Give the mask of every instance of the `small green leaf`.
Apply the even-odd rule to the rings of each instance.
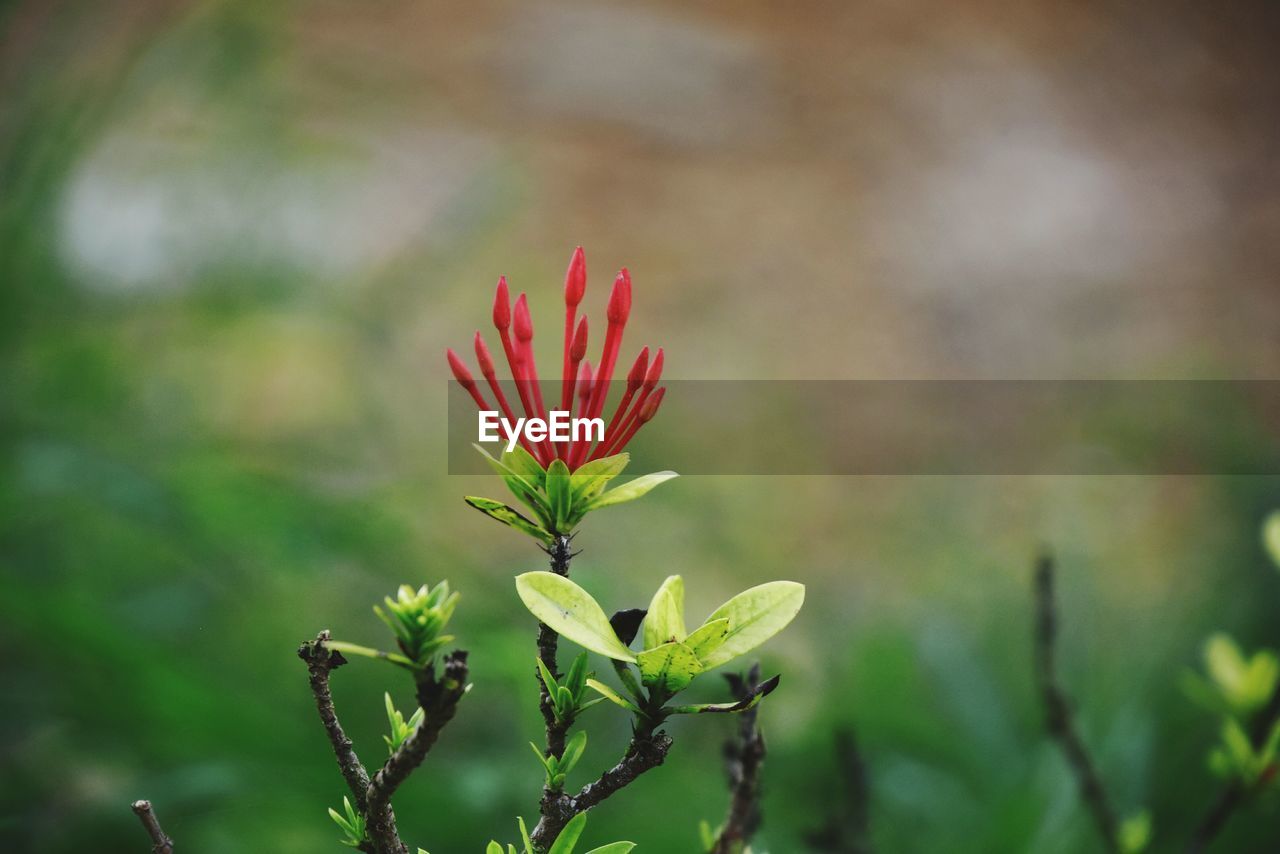
[[[602,492],[610,480],[622,473],[629,462],[630,456],[624,452],[590,461],[577,468],[572,474],[570,482],[575,504],[589,502]]]
[[[556,769],[556,761],[554,757],[547,756],[537,744],[533,742],[529,742],[530,747],[541,763],[548,776],[554,775]]]
[[[623,841],[619,841],[595,848],[585,854],[626,854],[635,848],[635,844],[630,842]]]
[[[642,714],[641,709],[635,704],[621,696],[608,686],[594,679],[586,679],[586,685],[600,694],[605,698],[616,704],[637,714]]]
[[[490,841],[486,849],[486,854],[504,854],[503,848],[497,841]]]
[[[663,471],[639,477],[613,489],[606,491],[586,503],[586,510],[593,510],[638,499],[660,484],[677,476],[676,472],[668,471]]]
[[[518,826],[523,844],[526,852],[532,852],[533,848],[527,829],[526,825],[522,817],[517,817]]]
[[[579,812],[565,826],[547,854],[571,854],[584,830],[587,819],[587,812]]]
[[[587,742],[587,735],[585,730],[579,730],[569,741],[566,745],[558,766],[560,771],[567,774],[572,771],[584,752]]]
[[[666,708],[665,712],[671,714],[739,713],[752,708],[759,703],[761,699],[769,694],[776,688],[780,681],[780,676],[775,676],[758,686],[751,696],[735,702],[719,703],[692,704]]]
[[[670,642],[642,652],[636,657],[641,674],[642,683],[648,688],[656,689],[669,695],[674,694],[688,686],[695,676],[702,672],[703,666],[691,650],[681,642]]]
[[[751,650],[781,631],[798,613],[804,601],[805,591],[804,585],[790,581],[774,581],[754,587],[732,598],[709,616],[706,623],[721,618],[729,619],[729,628],[723,643],[703,660],[706,670],[721,665]]]
[[[535,659],[541,680],[549,693],[554,695],[558,687],[558,684],[555,678],[546,666],[540,657],[536,657]]]
[[[646,614],[643,626],[643,644],[645,649],[651,649],[668,642],[685,640],[686,633],[683,616],[684,602],[684,586],[681,576],[673,575],[666,578],[653,597]]]
[[[496,459],[477,443],[472,445],[481,453],[488,463],[503,479],[508,488],[535,513],[545,527],[553,527],[553,517],[550,506],[542,491],[545,484],[545,474],[539,464],[521,448],[505,454],[501,460]]]
[[[588,650],[622,661],[636,661],[635,656],[617,637],[599,604],[583,589],[568,579],[547,571],[524,573],[516,578],[517,590],[522,600],[531,613],[550,628]]]
[[[528,535],[537,539],[547,545],[552,545],[555,540],[550,533],[509,506],[495,500],[473,496],[464,497],[466,503],[488,516]]]
[[[523,478],[536,488],[542,488],[545,484],[546,471],[542,466],[532,455],[521,446],[518,446],[511,451],[502,453],[501,463],[510,471]]]

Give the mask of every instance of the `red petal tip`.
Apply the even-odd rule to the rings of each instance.
[[[586,286],[586,277],[585,258],[583,250],[581,245],[574,250],[566,276],[565,289],[565,301],[567,306],[576,308],[583,298]]]
[[[653,392],[638,416],[638,421],[642,424],[647,422],[653,418],[662,400],[665,393],[665,387],[660,387]]]
[[[590,395],[592,390],[591,382],[593,374],[590,361],[583,361],[579,370],[577,394],[579,398],[584,399]]]
[[[664,350],[660,347],[657,351],[653,360],[649,366],[644,381],[644,385],[651,389],[654,387],[661,377],[664,361]]]
[[[525,293],[521,293],[516,300],[514,312],[514,332],[517,339],[523,342],[531,340],[533,336],[533,327]]]
[[[610,296],[607,308],[607,318],[610,324],[625,324],[631,308],[631,279],[627,269],[623,268],[616,277]]]
[[[582,360],[585,355],[588,344],[588,326],[587,317],[584,315],[580,320],[576,331],[573,338],[570,350],[570,358],[572,362],[578,362]]]
[[[495,327],[500,330],[506,330],[511,324],[511,315],[508,285],[504,275],[498,281],[493,309],[493,322]]]

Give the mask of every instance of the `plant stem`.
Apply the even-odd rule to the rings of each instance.
[[[760,802],[760,770],[766,754],[764,739],[757,726],[758,706],[739,714],[737,734],[724,743],[724,754],[731,798],[726,818],[711,849],[710,854],[730,854],[735,851],[740,851],[749,843],[761,824],[763,817]],[[760,669],[757,661],[744,677],[734,674],[726,674],[733,695],[740,700],[749,700],[758,689]]]
[[[151,839],[153,843],[152,850],[153,854],[173,854],[173,842],[163,831],[154,812],[151,802],[147,800],[138,800],[132,804],[132,809],[139,818]]]
[[[1057,621],[1054,592],[1054,566],[1051,556],[1043,555],[1038,561],[1035,573],[1036,618],[1035,629],[1035,663],[1036,675],[1046,712],[1046,725],[1050,736],[1058,742],[1077,782],[1082,800],[1093,818],[1106,851],[1118,852],[1118,822],[1094,763],[1076,729],[1069,699],[1057,681],[1056,658]]]
[[[1189,854],[1197,854],[1206,850],[1221,832],[1239,807],[1245,802],[1248,792],[1239,780],[1233,780],[1224,787],[1197,826],[1186,849]],[[1278,683],[1267,704],[1255,718],[1250,729],[1250,739],[1255,751],[1264,744],[1273,728],[1280,719],[1280,685]]]
[[[870,825],[870,805],[871,791],[866,764],[863,759],[852,728],[845,727],[835,731],[834,745],[837,767],[842,784],[837,795],[837,805],[821,828],[806,834],[806,841],[812,850],[836,854],[869,854],[873,853]]]
[[[561,758],[565,749],[566,735],[572,724],[572,719],[557,721],[554,711],[554,703],[536,668],[535,675],[540,690],[539,707],[544,720],[546,737],[545,755]],[[554,678],[559,679],[561,675],[557,667],[558,634],[545,624],[539,623],[537,639],[538,657]],[[555,541],[547,551],[550,558],[550,570],[559,576],[568,577],[571,559],[576,555],[571,551],[571,535],[556,535]]]

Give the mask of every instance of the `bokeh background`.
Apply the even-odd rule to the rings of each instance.
[[[1278,9],[1273,3],[1105,2],[624,3],[205,2],[13,0],[0,6],[0,425],[4,469],[0,484],[0,831],[5,851],[144,851],[129,801],[150,796],[184,851],[339,851],[326,811],[343,793],[293,650],[322,626],[356,642],[382,641],[370,605],[400,582],[447,579],[464,593],[455,629],[472,654],[475,689],[429,761],[397,799],[404,834],[437,854],[476,851],[491,837],[514,838],[514,815],[534,816],[541,772],[524,743],[539,735],[531,670],[533,624],[513,594],[512,575],[541,565],[529,543],[463,507],[463,493],[498,491],[491,479],[446,475],[444,346],[464,347],[486,319],[497,274],[530,292],[535,315],[553,318],[570,249],[586,246],[596,315],[614,269],[627,264],[637,281],[632,336],[668,348],[668,376],[687,379],[890,378],[1280,378]],[[880,852],[1088,852],[1098,847],[1060,755],[1044,738],[1031,676],[1029,570],[1037,548],[1051,545],[1061,562],[1064,677],[1121,812],[1152,809],[1157,850],[1175,850],[1218,788],[1204,763],[1218,726],[1177,687],[1210,630],[1227,629],[1248,647],[1280,645],[1280,580],[1258,546],[1258,520],[1280,500],[1274,477],[699,477],[679,479],[644,501],[589,518],[575,575],[610,606],[641,605],[668,571],[684,573],[695,613],[756,582],[787,576],[810,586],[802,617],[764,652],[765,669],[786,674],[761,714],[770,744],[762,850],[788,854],[846,805],[832,746],[836,730],[854,728],[870,774],[872,839]],[[696,851],[698,820],[720,821],[726,801],[718,755],[729,721],[679,720],[669,763],[593,813],[588,840],[633,839],[647,852]],[[409,691],[389,669],[357,663],[335,677],[338,704],[367,759],[380,755],[384,687],[406,705]],[[1252,809],[1235,820],[1220,851],[1275,851],[1277,814]],[[605,768],[627,737],[625,720],[597,708],[584,770]]]

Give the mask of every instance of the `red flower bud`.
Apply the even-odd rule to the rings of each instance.
[[[646,345],[637,357],[632,367],[627,376],[627,391],[633,393],[640,387],[647,373],[647,369],[649,357],[649,350]]]
[[[498,280],[493,309],[493,322],[496,329],[505,330],[511,325],[511,315],[508,286],[504,275]]]
[[[566,274],[565,289],[565,302],[567,306],[576,308],[582,300],[585,292],[586,282],[585,256],[582,247],[578,246],[574,251]]]
[[[660,379],[662,374],[664,362],[664,353],[663,348],[659,347],[653,360],[649,367],[645,377],[644,383],[645,389],[652,389]]]
[[[465,364],[452,348],[448,348],[446,353],[448,362],[454,376],[458,383],[465,389],[469,391],[473,391],[476,385],[474,379]]]
[[[495,366],[490,353],[479,331],[476,331],[474,338],[474,346],[477,359],[482,375],[491,380],[496,374]]]
[[[588,344],[588,324],[587,317],[584,315],[580,320],[576,331],[574,335],[570,351],[570,357],[571,363],[575,363],[579,362],[584,358]]]
[[[514,312],[514,331],[516,339],[522,342],[529,342],[533,337],[533,327],[530,313],[528,307],[526,295],[522,292],[516,300]]]
[[[646,423],[654,417],[665,393],[665,387],[660,387],[653,393],[639,413],[638,418],[638,422],[642,424]]]
[[[623,268],[617,275],[612,289],[607,307],[607,319],[610,324],[622,325],[626,323],[631,307],[631,279],[627,269]]]

